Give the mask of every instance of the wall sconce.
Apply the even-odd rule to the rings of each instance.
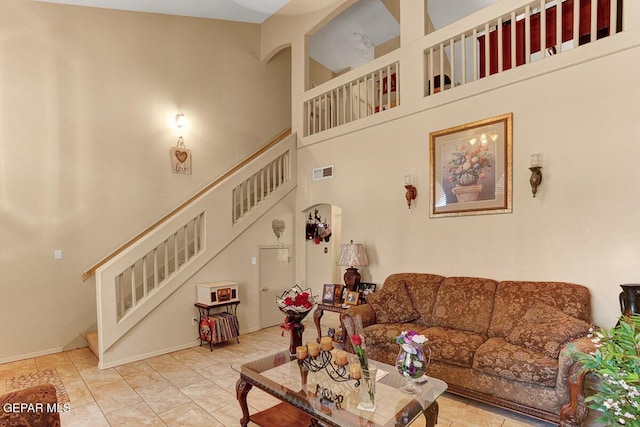
[[[406,189],[405,196],[409,210],[411,208],[412,200],[415,200],[417,196],[417,191],[416,187],[412,184],[412,179],[411,175],[405,175],[405,183],[404,188]]]
[[[530,183],[532,190],[533,197],[535,198],[536,196],[538,186],[542,183],[542,175],[541,168],[542,170],[541,161],[541,154],[531,154],[531,166],[529,169],[531,172]]]

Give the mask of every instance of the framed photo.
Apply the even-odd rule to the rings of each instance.
[[[340,284],[334,284],[334,303],[337,304],[342,303],[342,298],[344,285]]]
[[[430,133],[430,217],[439,217],[507,213],[512,212],[512,113],[502,115]]]
[[[345,302],[346,304],[351,305],[357,305],[359,301],[360,295],[360,293],[356,291],[347,291]]]
[[[335,301],[335,293],[334,295],[335,285],[333,284],[324,284],[322,302],[326,304],[333,304]]]
[[[374,283],[370,283],[360,282],[357,289],[360,294],[360,302],[365,302],[368,295],[374,292],[376,288],[376,284]]]

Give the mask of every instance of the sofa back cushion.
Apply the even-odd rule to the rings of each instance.
[[[410,322],[419,318],[420,314],[414,307],[408,292],[404,281],[399,281],[388,284],[385,283],[381,290],[368,295],[367,302],[371,307],[375,313],[377,323],[403,323]]]
[[[498,284],[489,332],[489,336],[506,337],[530,308],[537,303],[542,303],[560,310],[566,314],[591,324],[591,301],[589,289],[580,285],[562,282],[536,282],[514,281],[503,281]]]
[[[419,314],[419,318],[415,321],[426,326],[432,326],[432,315],[437,293],[440,285],[444,277],[439,275],[419,273],[397,273],[387,277],[384,283],[384,287],[391,286],[399,282],[405,282],[407,290],[415,308]]]
[[[437,295],[432,317],[433,326],[447,327],[486,335],[490,323],[494,302],[494,298],[497,285],[496,281],[489,279],[470,277],[446,277],[440,285]]]
[[[551,358],[557,359],[561,349],[567,342],[577,337],[587,335],[592,325],[580,319],[568,315],[559,309],[538,302],[530,308],[506,337],[506,341],[514,345],[521,346],[545,355]]]

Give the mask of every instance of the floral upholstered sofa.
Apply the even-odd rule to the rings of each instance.
[[[341,323],[358,314],[363,324],[367,352],[370,359],[393,365],[400,349],[393,339],[404,330],[414,330],[428,337],[432,353],[427,375],[447,381],[449,392],[533,416],[565,426],[579,426],[588,413],[581,396],[582,375],[575,375],[573,363],[566,351],[568,341],[583,351],[591,351],[593,344],[588,336],[591,325],[590,291],[585,286],[559,282],[498,281],[471,277],[446,277],[430,274],[402,273],[389,276],[380,290],[368,296],[366,304],[352,307],[341,315]],[[344,348],[353,351],[348,338]]]

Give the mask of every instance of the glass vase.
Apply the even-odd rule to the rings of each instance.
[[[406,344],[402,345],[398,354],[395,365],[397,370],[405,379],[406,383],[400,390],[409,394],[420,394],[422,390],[416,384],[416,380],[425,375],[430,361],[430,347],[423,344],[414,344]]]
[[[377,367],[371,366],[367,369],[362,368],[359,388],[360,406],[361,408],[367,410],[374,410],[376,406],[376,383]]]

